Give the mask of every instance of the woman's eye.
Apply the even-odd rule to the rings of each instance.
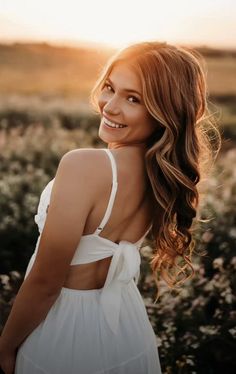
[[[110,84],[106,83],[105,83],[103,87],[104,88],[108,89],[109,92],[111,90],[109,89],[110,87],[112,91],[113,90]],[[135,103],[139,103],[139,100],[134,96],[130,96],[128,97],[134,99],[133,103],[134,102]]]
[[[104,85],[104,89],[105,88],[111,87],[109,84],[105,83]]]
[[[137,98],[133,96],[128,97],[131,98],[132,98],[136,101],[133,101],[138,103],[139,102]]]

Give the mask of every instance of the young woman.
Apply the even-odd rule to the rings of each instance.
[[[42,192],[35,221],[38,225],[40,234],[33,254],[27,268],[24,281],[18,293],[0,340],[0,364],[6,374],[135,374],[160,374],[161,370],[155,335],[147,314],[144,303],[137,287],[140,267],[140,247],[149,230],[157,246],[150,265],[155,275],[158,270],[171,287],[179,283],[178,276],[173,270],[180,270],[184,276],[181,281],[187,278],[186,267],[192,269],[191,254],[193,250],[191,228],[199,200],[197,185],[203,172],[203,160],[213,160],[214,153],[207,135],[205,118],[207,114],[206,84],[199,54],[187,48],[156,42],[144,42],[129,46],[112,57],[104,68],[91,94],[91,101],[101,118],[99,136],[109,147],[102,149],[79,149],[68,152],[61,159],[54,179],[50,181]],[[215,139],[220,139],[218,131],[212,124],[210,133],[215,132]]]

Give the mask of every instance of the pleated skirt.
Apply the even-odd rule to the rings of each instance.
[[[63,287],[58,297],[45,318],[24,341],[18,349],[14,374],[161,374],[161,370],[156,337],[148,316],[142,297],[133,279],[122,292],[119,328],[117,335],[113,334],[106,321],[99,300],[102,289],[88,290],[76,290]]]

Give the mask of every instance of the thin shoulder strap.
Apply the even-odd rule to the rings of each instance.
[[[107,153],[109,157],[111,162],[112,172],[112,190],[110,196],[109,202],[104,216],[99,226],[95,231],[94,234],[95,234],[99,235],[100,233],[104,228],[110,217],[114,202],[116,194],[118,184],[117,179],[117,170],[116,163],[114,157],[112,153],[109,149],[105,148],[103,150]]]
[[[152,226],[152,223],[146,231],[144,235],[135,243],[133,244],[137,245],[141,245],[144,239],[150,230]]]

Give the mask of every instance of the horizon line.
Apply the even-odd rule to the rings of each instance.
[[[2,39],[0,35],[0,44],[45,44],[53,46],[70,47],[88,46],[94,48],[98,47],[102,47],[105,49],[117,49],[122,48],[122,45],[128,44],[128,45],[137,43],[138,41],[125,43],[120,43],[116,45],[112,45],[112,43],[108,43],[89,40],[69,39],[54,39],[32,38],[19,38],[21,39],[13,38],[3,38]],[[185,43],[180,41],[176,42],[166,41],[167,43],[172,44],[190,46],[193,48],[207,48],[207,49],[227,51],[228,50],[232,51],[236,51],[236,46],[234,45],[223,46],[210,43],[209,44],[205,43],[199,43],[199,44],[192,42]],[[149,40],[147,37],[147,41]],[[159,40],[162,41],[164,40]]]

